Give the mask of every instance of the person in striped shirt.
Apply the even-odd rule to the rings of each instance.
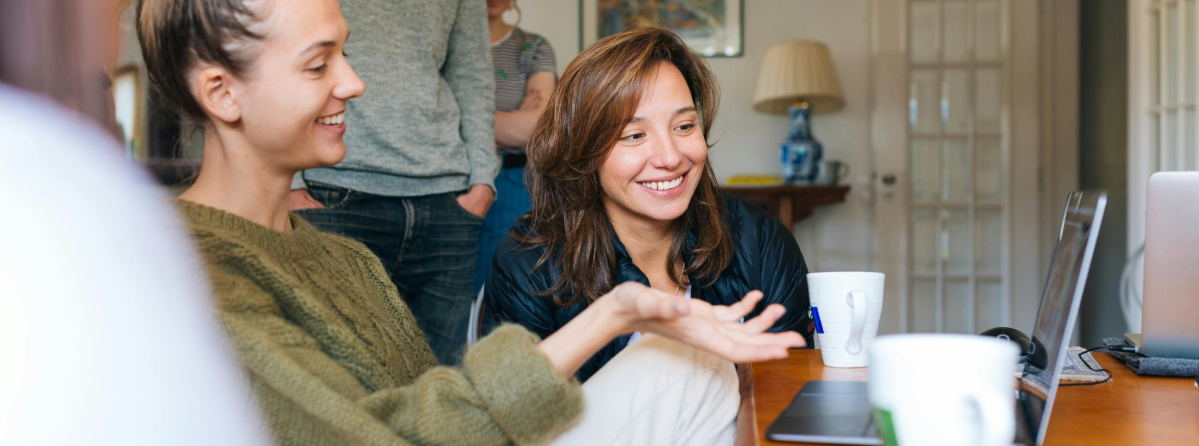
[[[524,148],[540,115],[556,85],[556,57],[551,44],[542,36],[524,31],[515,24],[507,24],[502,17],[509,9],[521,14],[515,0],[486,0],[492,53],[495,72],[496,95],[495,136],[497,152],[502,161],[502,168],[496,179],[496,198],[484,221],[480,239],[474,286],[476,290],[482,286],[491,267],[494,252],[500,240],[513,224],[516,218],[528,212],[531,206],[531,199],[524,182],[526,157]]]

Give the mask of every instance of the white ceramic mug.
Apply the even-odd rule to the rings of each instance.
[[[872,272],[831,272],[807,274],[807,279],[813,316],[824,364],[831,367],[866,367],[869,363],[868,350],[877,333],[883,305],[885,274]]]
[[[869,395],[880,435],[887,446],[940,445],[1007,446],[1012,444],[1015,436],[1015,380],[1011,372],[1018,360],[1018,350],[1012,342],[980,336],[940,334],[904,334],[879,337],[870,350]]]
[[[817,176],[814,182],[821,185],[835,186],[848,177],[850,171],[850,167],[847,163],[837,160],[827,160],[819,163]]]

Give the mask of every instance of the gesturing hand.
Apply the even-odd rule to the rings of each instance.
[[[751,291],[738,303],[728,306],[712,305],[699,299],[684,299],[651,289],[635,282],[629,282],[616,287],[612,292],[619,313],[625,316],[632,330],[659,334],[710,352],[735,363],[746,363],[785,358],[789,348],[803,347],[807,344],[797,332],[765,333],[786,311],[781,305],[772,304],[756,317],[741,324],[739,320],[751,312],[762,298],[762,292]]]

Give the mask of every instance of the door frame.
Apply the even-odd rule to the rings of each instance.
[[[1042,90],[1041,165],[1039,178],[1041,198],[1040,209],[1040,253],[1035,283],[1026,283],[1027,291],[1034,296],[1031,308],[1022,309],[1023,327],[1032,328],[1043,292],[1047,271],[1059,234],[1063,210],[1068,194],[1080,189],[1079,170],[1080,157],[1078,116],[1079,112],[1079,18],[1080,0],[1041,0],[1041,80],[1039,84]],[[1075,326],[1075,340],[1085,321],[1080,321]]]
[[[1008,262],[1004,269],[1010,279],[1003,292],[1010,297],[1006,320],[1013,328],[1031,330],[1043,291],[1046,269],[1057,237],[1064,197],[1078,187],[1078,0],[1006,0],[1005,21],[1012,16],[1034,18],[1003,30],[1007,49],[1017,55],[1006,70],[1005,121],[1010,130],[1006,163],[1009,172],[1006,203],[1010,236],[1004,239]],[[908,148],[901,142],[907,142],[907,39],[908,1],[870,0],[870,120],[872,165],[876,166],[873,197],[879,201],[888,190],[881,184],[878,166],[907,166]],[[908,219],[888,218],[876,205],[874,218],[875,240],[873,269],[891,274],[892,280],[887,280],[884,315],[879,333],[895,333],[908,331],[908,292],[909,272]],[[896,209],[910,208],[910,182],[906,171],[898,173],[898,181],[891,189]],[[899,39],[880,37],[899,35]]]

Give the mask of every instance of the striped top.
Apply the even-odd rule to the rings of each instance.
[[[493,44],[491,48],[495,73],[496,92],[495,97],[496,112],[518,110],[525,96],[528,78],[535,74],[542,72],[556,73],[556,56],[550,43],[540,35],[525,32],[518,28],[514,28],[507,37]],[[500,153],[509,152],[505,150]]]

